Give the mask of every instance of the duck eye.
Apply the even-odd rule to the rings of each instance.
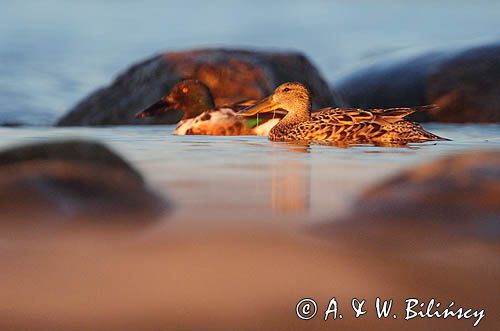
[[[185,86],[182,90],[182,92],[186,94],[187,93],[189,92],[189,89],[186,87]]]
[[[290,90],[291,89],[287,87],[283,89],[283,92],[289,92]]]

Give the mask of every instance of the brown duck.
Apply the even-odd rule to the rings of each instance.
[[[406,120],[405,117],[417,111],[435,108],[433,105],[413,108],[372,109],[368,110],[359,109],[327,108],[321,109],[311,115],[311,98],[310,93],[306,87],[299,83],[290,82],[280,85],[272,95],[254,105],[238,111],[239,116],[253,116],[258,113],[272,112],[276,109],[281,109],[288,112],[270,131],[269,139],[273,141],[308,141],[350,143],[378,143],[401,144],[441,140],[447,140],[424,130],[419,124]]]
[[[219,135],[223,136],[246,135],[268,135],[270,130],[280,120],[277,118],[273,119],[269,118],[265,119],[262,124],[251,127],[249,121],[243,118],[236,116],[237,111],[255,103],[255,101],[248,101],[226,106],[216,108],[212,94],[209,88],[203,82],[193,79],[181,81],[172,88],[169,94],[144,110],[136,114],[136,118],[141,118],[149,116],[156,116],[174,109],[178,109],[184,112],[184,116],[178,124],[174,132],[177,135]]]

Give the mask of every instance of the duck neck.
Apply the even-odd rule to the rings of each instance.
[[[208,106],[204,104],[197,104],[195,105],[191,105],[190,107],[186,107],[182,109],[184,113],[182,120],[191,119],[189,118],[194,118],[202,114],[202,113],[210,110],[213,109],[213,106]]]
[[[207,90],[207,93],[199,95],[194,95],[182,108],[184,115],[182,119],[185,120],[190,118],[194,118],[200,115],[205,112],[212,111],[215,107],[212,95]]]
[[[297,109],[288,110],[287,114],[271,131],[275,134],[284,134],[290,129],[300,124],[301,123],[306,122],[310,120],[310,103],[301,107],[297,107]]]

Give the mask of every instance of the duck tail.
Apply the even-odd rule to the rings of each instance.
[[[407,122],[412,124],[414,129],[410,131],[412,136],[410,140],[421,141],[451,141],[451,139],[446,138],[438,136],[430,132],[423,129],[421,125],[416,123],[409,122]]]
[[[438,136],[427,131],[422,128],[420,128],[420,131],[417,138],[423,141],[451,141],[451,139],[446,138]]]
[[[390,123],[384,127],[387,132],[386,136],[382,138],[389,142],[395,142],[414,143],[430,141],[449,141],[449,139],[438,136],[434,134],[423,129],[421,125],[417,123],[404,120],[399,121],[394,123]]]
[[[412,108],[413,112],[426,111],[432,111],[436,110],[440,108],[438,105],[434,104],[430,104],[428,105],[418,106],[410,108],[411,110]]]
[[[236,112],[242,109],[255,105],[259,100],[251,99],[246,99],[248,100],[243,100],[238,102],[231,105],[230,105],[225,106],[232,109]]]

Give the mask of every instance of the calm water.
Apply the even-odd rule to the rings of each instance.
[[[346,212],[360,193],[366,188],[401,170],[429,160],[470,150],[487,149],[500,150],[500,125],[433,125],[424,126],[436,134],[453,139],[453,141],[412,145],[406,148],[387,148],[364,146],[345,149],[329,146],[293,146],[268,141],[265,137],[249,137],[172,136],[173,126],[96,128],[0,128],[0,148],[17,144],[72,137],[87,138],[102,141],[133,162],[153,187],[172,201],[176,207],[170,219],[175,221],[188,219],[241,221],[260,220],[266,222],[300,221],[307,222],[327,220]]]

